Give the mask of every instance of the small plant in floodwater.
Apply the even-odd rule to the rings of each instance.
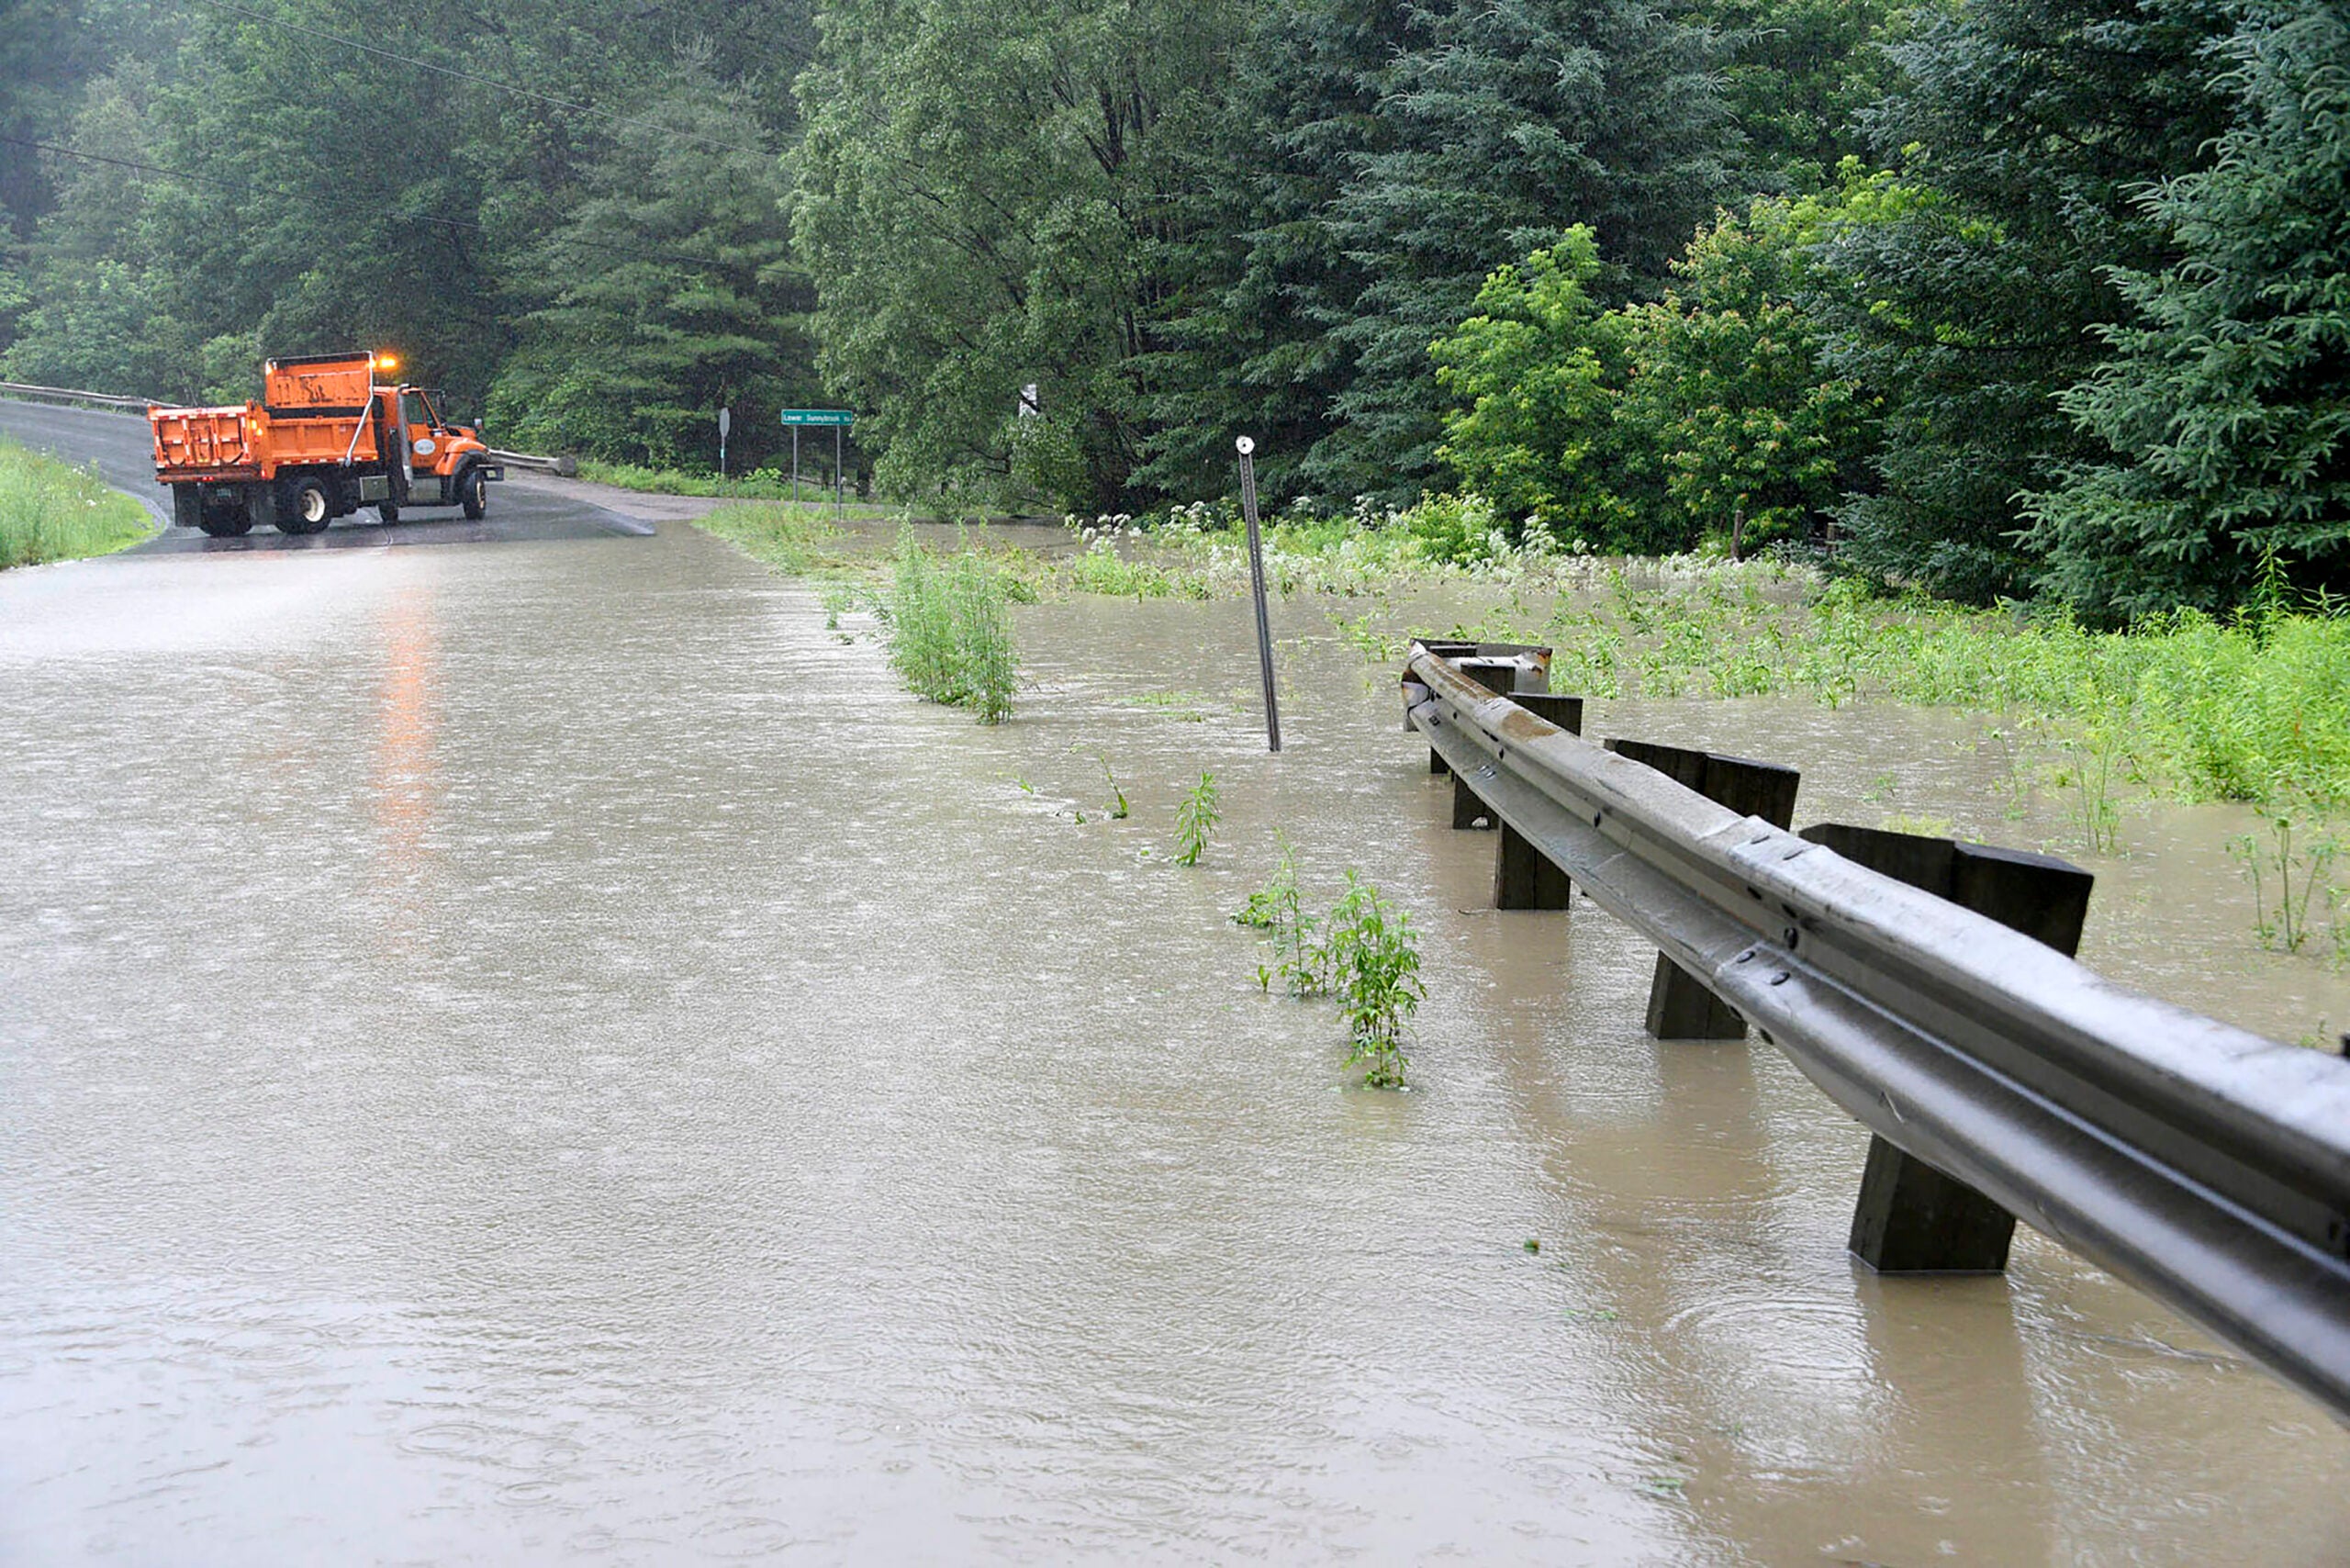
[[[1103,773],[1106,786],[1112,794],[1112,801],[1105,809],[1110,820],[1126,820],[1130,814],[1129,803],[1113,770],[1106,754],[1095,754]]]
[[[1275,966],[1259,966],[1259,989],[1270,990],[1270,980],[1277,975],[1285,979],[1293,993],[1304,995],[1325,989],[1318,950],[1310,941],[1317,919],[1304,912],[1293,857],[1293,849],[1285,837],[1280,837],[1281,855],[1265,886],[1250,893],[1242,909],[1231,915],[1234,923],[1267,932],[1278,956]]]
[[[1197,865],[1206,850],[1214,827],[1222,821],[1216,787],[1211,773],[1203,772],[1197,784],[1188,790],[1178,807],[1176,822],[1177,842],[1174,862],[1186,868]]]
[[[1407,1022],[1427,992],[1418,979],[1420,958],[1408,917],[1349,868],[1347,890],[1328,916],[1323,946],[1332,985],[1351,1034],[1348,1064],[1364,1066],[1366,1087],[1403,1088],[1408,1061],[1402,1047]]]
[[[2092,853],[2110,853],[2119,847],[2120,812],[2113,796],[2123,760],[2124,747],[2121,730],[2109,723],[2091,722],[2079,733],[2062,735],[2056,743],[2065,760],[2056,772],[2053,782],[2068,791],[2068,812]]]
[[[2324,878],[2340,853],[2340,845],[2329,836],[2296,843],[2294,819],[2282,813],[2263,815],[2268,830],[2266,844],[2256,835],[2245,834],[2229,843],[2229,854],[2238,861],[2255,895],[2255,931],[2263,946],[2289,953],[2299,952],[2310,935],[2309,913],[2318,887],[2328,886],[2336,950],[2342,946],[2339,905]]]

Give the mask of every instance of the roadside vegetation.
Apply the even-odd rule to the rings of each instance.
[[[93,472],[74,468],[9,441],[0,440],[0,568],[106,554],[140,542],[155,531],[150,514],[133,499],[107,487]]]
[[[901,538],[890,589],[876,606],[884,626],[890,664],[912,691],[929,701],[968,709],[983,725],[1002,722],[1011,716],[1018,679],[1010,609],[1013,585],[990,557],[967,550],[942,558],[910,538]]]
[[[668,466],[659,467],[582,458],[577,476],[584,480],[643,493],[751,501],[794,502],[793,485],[788,469],[768,466],[722,478],[712,471]],[[829,482],[803,473],[797,501],[800,506],[833,516],[835,510]],[[904,509],[859,500],[852,491],[840,510],[851,520],[867,521],[897,517]]]
[[[733,504],[718,507],[697,521],[703,530],[736,543],[763,563],[789,576],[836,575],[849,568],[844,547],[849,535],[834,523],[828,509],[782,502]]]
[[[1425,997],[1416,936],[1406,915],[1350,868],[1345,873],[1345,890],[1326,915],[1315,916],[1304,910],[1292,848],[1284,839],[1273,873],[1230,919],[1262,933],[1273,950],[1273,963],[1259,965],[1256,977],[1261,989],[1270,991],[1276,977],[1295,998],[1326,997],[1336,1002],[1348,1031],[1348,1064],[1363,1068],[1365,1087],[1403,1089],[1409,1062],[1404,1047],[1411,1018]]]

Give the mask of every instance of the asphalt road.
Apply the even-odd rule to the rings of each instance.
[[[141,502],[163,528],[157,538],[135,548],[137,554],[234,553],[379,547],[408,544],[483,543],[653,534],[655,523],[582,498],[582,487],[521,476],[490,487],[488,512],[481,521],[467,521],[455,507],[409,510],[397,524],[381,524],[373,507],[337,521],[324,533],[293,537],[264,527],[241,538],[213,538],[196,531],[171,527],[167,494],[154,480],[149,429],[143,419],[120,413],[0,399],[0,433],[77,465],[93,464],[108,483]]]

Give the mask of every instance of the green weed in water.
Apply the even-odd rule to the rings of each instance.
[[[1111,820],[1125,820],[1130,814],[1129,803],[1113,770],[1106,754],[1097,754],[1097,758],[1104,774],[1105,783],[1112,795],[1112,801],[1106,809]]]
[[[2230,842],[2229,853],[2237,859],[2255,892],[2255,932],[2264,946],[2289,953],[2299,952],[2310,936],[2309,912],[2318,888],[2326,887],[2334,944],[2338,953],[2344,945],[2339,893],[2326,882],[2326,875],[2340,854],[2340,845],[2328,835],[2296,842],[2294,820],[2283,814],[2264,814],[2267,839],[2247,834]]]
[[[1197,866],[1207,847],[1214,830],[1221,819],[1216,788],[1212,774],[1203,772],[1197,784],[1188,790],[1178,807],[1176,822],[1177,842],[1174,862],[1184,867]]]
[[[847,536],[834,525],[826,508],[768,501],[717,507],[699,521],[699,527],[737,544],[767,565],[791,576],[840,569],[845,561],[834,548]],[[823,601],[834,627],[840,610],[850,607],[850,600],[828,594]]]
[[[898,551],[892,589],[885,604],[890,661],[912,690],[927,700],[970,709],[981,723],[1000,723],[1011,716],[1017,672],[1010,617],[1011,590],[1003,573],[982,556],[965,551],[941,564],[912,539],[902,539]]]
[[[1317,920],[1304,912],[1292,846],[1282,837],[1281,857],[1265,886],[1250,893],[1243,908],[1230,917],[1237,924],[1264,931],[1275,947],[1276,964],[1258,968],[1260,989],[1269,990],[1271,977],[1283,977],[1293,994],[1304,995],[1326,989],[1317,947],[1311,940]]]
[[[1257,967],[1258,984],[1268,991],[1275,976],[1284,978],[1292,995],[1334,995],[1349,1031],[1348,1065],[1364,1067],[1366,1087],[1403,1088],[1409,1061],[1403,1048],[1406,1025],[1426,993],[1419,980],[1420,958],[1409,918],[1350,868],[1346,874],[1346,890],[1326,917],[1319,921],[1304,911],[1292,846],[1283,839],[1281,857],[1270,878],[1231,917],[1236,923],[1265,932],[1275,946],[1277,962]]]
[[[1404,1027],[1427,992],[1418,978],[1420,958],[1408,917],[1349,868],[1347,890],[1328,916],[1324,945],[1335,994],[1351,1036],[1348,1064],[1365,1067],[1364,1084],[1375,1088],[1403,1088],[1408,1061],[1403,1048]]]

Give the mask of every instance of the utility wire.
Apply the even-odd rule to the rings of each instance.
[[[126,159],[96,154],[40,141],[0,135],[0,141],[63,156],[177,179],[218,189],[234,188],[220,179]],[[709,267],[722,264],[709,258],[635,250],[605,242],[554,237],[553,243],[596,250],[632,259],[697,267]],[[423,215],[394,214],[397,220],[428,224],[498,237],[492,230],[477,223]]]
[[[711,138],[643,119],[632,118],[518,86],[486,76],[434,63],[361,40],[314,28],[234,4],[232,0],[188,0],[188,3],[234,14],[263,24],[278,27],[347,49],[364,52],[451,78],[486,86],[538,103],[718,149],[766,158],[775,155],[767,150]]]
[[[129,160],[86,152],[49,143],[0,134],[0,142],[34,149],[67,157],[181,179],[192,183],[227,188],[225,183],[217,179]]]

